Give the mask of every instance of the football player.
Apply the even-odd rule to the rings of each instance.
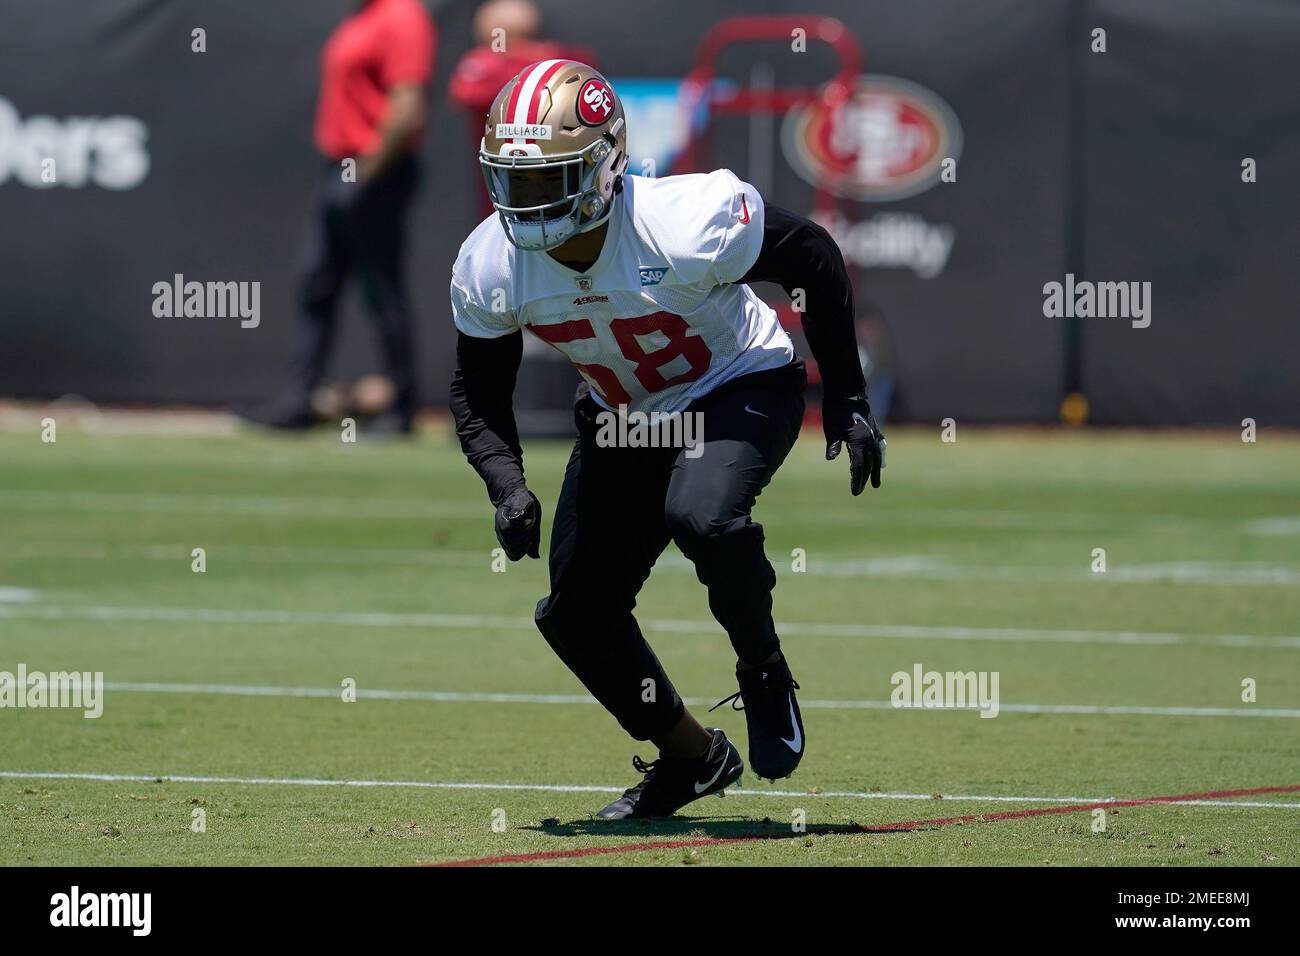
[[[807,747],[793,680],[772,619],[773,570],[764,553],[762,528],[751,516],[753,505],[799,436],[806,373],[777,317],[748,284],[773,281],[803,305],[802,322],[824,383],[823,417],[828,461],[847,445],[852,495],[879,485],[886,445],[868,406],[855,338],[852,294],[842,257],[825,229],[769,203],[728,170],[655,179],[628,175],[624,110],[612,86],[594,68],[569,59],[532,63],[502,88],[488,114],[479,159],[496,215],[483,221],[463,244],[452,271],[451,299],[458,340],[451,404],[461,445],[496,507],[495,532],[509,559],[539,558],[543,508],[528,487],[511,403],[525,330],[565,354],[583,377],[574,408],[578,434],[557,502],[549,552],[550,593],[536,605],[535,623],[557,655],[632,737],[658,746],[658,760],[632,759],[643,779],[597,815],[606,819],[665,815],[737,781],[744,767],[739,754],[720,729],[707,729],[689,713],[632,615],[638,593],[670,539],[690,561],[737,656],[738,693],[725,700],[746,713],[750,766],[761,778],[782,779],[794,771]],[[612,413],[701,413],[703,448],[615,447],[597,440],[597,416]]]

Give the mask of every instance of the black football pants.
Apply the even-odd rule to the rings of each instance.
[[[579,434],[567,467],[554,518],[549,556],[551,593],[537,604],[535,621],[551,647],[593,695],[636,740],[650,739],[672,727],[683,714],[682,701],[645,639],[633,615],[637,595],[670,539],[694,565],[698,579],[708,590],[709,605],[741,661],[758,663],[780,647],[772,617],[773,569],[764,555],[762,527],[751,519],[753,504],[795,443],[803,417],[806,375],[801,361],[781,368],[740,377],[692,404],[687,412],[702,414],[703,451],[691,458],[685,449],[604,447],[597,443],[599,406],[581,389],[575,412]]]
[[[401,156],[373,184],[344,183],[338,161],[325,162],[317,185],[312,214],[301,255],[298,312],[290,360],[289,387],[304,406],[323,375],[336,329],[336,309],[346,279],[353,274],[360,275],[364,297],[380,331],[384,369],[395,389],[394,407],[398,413],[410,415],[413,405],[413,367],[412,322],[403,276],[405,241],[405,216],[416,190],[420,172],[417,159],[409,154]]]

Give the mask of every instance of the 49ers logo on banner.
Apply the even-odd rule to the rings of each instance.
[[[587,81],[580,90],[577,100],[577,114],[580,121],[587,126],[599,126],[608,122],[614,110],[614,94],[602,80],[592,78]]]

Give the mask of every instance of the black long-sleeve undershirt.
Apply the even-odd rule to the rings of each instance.
[[[852,291],[840,250],[823,227],[777,206],[766,205],[763,241],[757,260],[739,282],[771,281],[781,286],[793,299],[797,290],[803,290],[802,325],[811,350],[818,363],[826,395],[845,397],[861,394],[865,386],[856,345]],[[460,444],[468,460],[483,479],[494,506],[525,484],[522,455],[512,403],[522,352],[522,332],[515,332],[491,340],[457,333],[457,364],[450,391],[450,403]]]
[[[522,452],[512,405],[515,385],[522,355],[522,332],[517,331],[495,339],[476,338],[458,332],[456,356],[457,362],[450,390],[450,404],[460,445],[468,460],[485,482],[491,502],[498,507],[512,491],[525,486]]]
[[[780,285],[793,300],[797,290],[803,290],[801,322],[810,349],[818,364],[825,394],[840,397],[859,396],[865,386],[856,340],[853,294],[847,271],[839,248],[826,230],[818,224],[775,205],[766,204],[762,246],[755,263],[739,281],[743,283],[769,281]]]

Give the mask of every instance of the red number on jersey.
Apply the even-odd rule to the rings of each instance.
[[[634,375],[646,391],[652,393],[700,378],[708,369],[712,356],[705,342],[697,336],[688,335],[689,326],[681,316],[666,312],[658,312],[646,316],[614,319],[611,323],[611,330],[624,357],[635,364]],[[613,370],[603,365],[574,362],[575,367],[587,378],[608,406],[631,405],[631,398]],[[529,329],[541,339],[554,345],[596,338],[595,330],[588,319],[578,319],[550,325],[528,325]],[[636,338],[659,331],[667,336],[669,342],[662,348],[647,353]],[[688,370],[669,379],[659,369],[679,357],[685,358],[689,364]]]
[[[633,374],[648,392],[654,393],[674,385],[690,382],[700,378],[707,370],[711,361],[711,352],[701,337],[687,335],[689,326],[681,316],[667,312],[658,312],[646,316],[616,319],[611,322],[611,329],[624,356],[637,364]],[[663,348],[646,353],[636,338],[654,332],[663,332],[669,340]],[[690,366],[686,371],[667,380],[659,369],[679,357],[684,357]]]
[[[631,404],[631,398],[621,384],[614,370],[602,365],[573,362],[574,366],[590,383],[607,405],[615,406]],[[597,338],[589,319],[578,319],[550,325],[529,325],[528,328],[542,340],[554,345]]]

